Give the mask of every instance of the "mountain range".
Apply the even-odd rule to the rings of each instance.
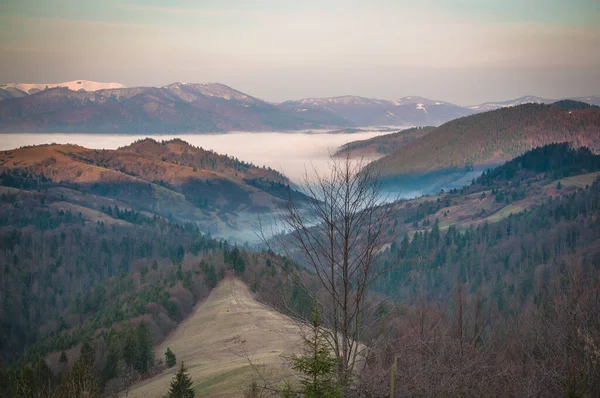
[[[5,99],[15,97],[21,97],[39,92],[50,88],[65,87],[71,90],[76,91],[82,90],[85,91],[95,91],[105,89],[110,89],[125,88],[124,84],[111,82],[109,83],[97,82],[85,80],[76,80],[58,83],[43,83],[39,84],[33,83],[11,83],[0,85],[0,99]]]
[[[345,96],[325,98],[309,98],[278,103],[271,103],[246,94],[220,83],[205,83],[201,84],[175,83],[160,87],[135,87],[127,88],[118,83],[100,83],[82,80],[54,84],[7,84],[0,87],[0,132],[156,133],[223,132],[236,130],[253,131],[279,131],[313,129],[333,129],[344,127],[440,125],[450,120],[480,112],[527,103],[549,103],[555,101],[538,97],[528,96],[513,100],[492,102],[466,107],[416,96],[403,97],[393,101],[353,96]],[[600,97],[584,97],[576,99],[591,104],[600,104]]]

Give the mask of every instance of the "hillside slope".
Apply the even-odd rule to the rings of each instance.
[[[335,154],[337,156],[342,156],[349,152],[351,157],[381,157],[391,153],[397,149],[408,144],[413,141],[424,136],[434,130],[436,127],[426,126],[424,127],[417,127],[403,130],[398,132],[379,136],[364,140],[350,142],[340,147]]]
[[[539,104],[527,104],[519,106],[501,109],[457,119],[444,124],[425,136],[410,143],[376,162],[376,166],[381,167],[383,176],[393,176],[420,173],[434,172],[442,170],[459,170],[495,165],[511,159],[535,147],[556,142],[568,142],[577,147],[586,146],[595,152],[600,151],[600,110],[595,108],[580,110],[564,110],[556,106]]]
[[[246,285],[238,279],[229,278],[223,280],[204,301],[198,304],[192,314],[185,320],[159,345],[154,348],[159,357],[169,348],[176,354],[178,361],[184,361],[194,382],[196,396],[241,396],[243,388],[247,387],[255,373],[245,355],[249,355],[253,363],[278,368],[286,361],[280,355],[292,352],[300,342],[298,327],[290,318],[256,301]],[[150,379],[133,386],[129,390],[129,397],[162,397],[168,390],[170,381],[178,368],[173,367]]]
[[[289,194],[289,182],[285,176],[271,169],[258,167],[233,158],[192,146],[180,140],[158,142],[150,139],[146,139],[116,150],[94,150],[74,145],[41,145],[0,152],[0,171],[22,176],[47,179],[53,190],[61,186],[70,189],[63,195],[65,201],[82,205],[94,210],[101,210],[103,196],[118,200],[121,204],[137,210],[182,222],[197,222],[203,231],[230,237],[248,228],[250,223],[256,220],[256,213],[272,212],[282,207]],[[74,191],[80,191],[89,195],[77,195]],[[303,195],[294,194],[301,200]]]

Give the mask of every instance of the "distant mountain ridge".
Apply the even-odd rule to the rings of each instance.
[[[445,102],[432,100],[421,97],[405,97],[392,101],[354,96],[323,98],[309,98],[293,101],[286,101],[280,104],[280,107],[302,114],[310,115],[317,112],[321,114],[329,114],[346,121],[348,125],[359,126],[383,126],[388,125],[400,126],[423,125],[437,125],[449,120],[474,113],[472,110]]]
[[[481,112],[528,103],[546,103],[555,101],[533,96],[527,96],[512,100],[492,102],[466,107],[417,96],[405,96],[392,101],[349,95],[336,97],[314,98],[286,101],[278,104],[265,101],[219,83],[174,83],[160,87],[126,87],[118,83],[101,83],[81,80],[54,84],[0,84],[0,132],[67,132],[100,133],[170,133],[246,131],[289,131],[307,129],[329,129],[386,126],[437,126],[451,120]],[[596,105],[600,104],[600,97],[583,97],[574,99]]]
[[[487,102],[482,104],[469,106],[467,108],[471,109],[477,112],[482,112],[499,109],[505,107],[517,106],[529,103],[550,104],[560,101],[557,99],[551,99],[528,95],[514,99],[502,101]],[[592,105],[600,106],[600,96],[588,96],[586,97],[572,97],[562,99],[583,102]]]
[[[100,90],[92,92],[74,91],[64,88],[53,88],[28,96],[0,101],[0,131],[11,132],[83,132],[106,133],[171,133],[194,132],[219,132],[235,130],[263,131],[292,130],[315,127],[314,123],[291,114],[275,106],[221,84],[191,84],[176,83],[163,87],[140,87]]]
[[[95,91],[105,89],[114,89],[125,88],[124,84],[113,82],[99,82],[84,80],[75,80],[59,83],[42,83],[38,84],[34,83],[9,83],[0,85],[0,98],[11,98],[5,96],[4,92],[15,92],[14,89],[26,95],[30,95],[47,89],[59,87],[65,87],[74,91],[82,90],[87,91]]]

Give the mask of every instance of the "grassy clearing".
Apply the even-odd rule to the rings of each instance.
[[[211,377],[199,383],[197,383],[193,386],[197,397],[216,395],[224,391],[229,391],[234,389],[241,391],[245,388],[255,372],[250,365],[245,367],[234,369],[234,370]]]
[[[288,354],[297,349],[300,339],[298,326],[289,318],[256,301],[245,284],[235,279],[226,279],[219,284],[203,302],[199,303],[193,313],[162,343],[154,348],[157,357],[162,357],[168,346],[176,355],[178,361],[185,361],[198,396],[209,397],[235,397],[240,395],[243,388],[250,384],[255,374],[250,364],[264,366],[267,372],[282,370],[285,362],[281,354]],[[177,369],[173,367],[150,379],[133,386],[129,392],[129,397],[159,398],[168,391],[169,384]]]
[[[50,204],[53,207],[65,211],[69,211],[76,216],[79,213],[81,213],[84,220],[95,222],[103,222],[107,225],[130,225],[130,223],[123,220],[113,218],[106,214],[100,211],[92,209],[72,203],[68,202],[61,201]]]
[[[484,221],[493,222],[497,222],[507,217],[511,214],[516,214],[521,212],[528,207],[526,204],[518,202],[520,203],[509,204],[490,216],[482,220]]]
[[[600,177],[600,172],[595,172],[593,173],[583,174],[578,176],[568,177],[560,180],[563,187],[585,188],[586,185],[590,185],[594,182],[596,178]]]

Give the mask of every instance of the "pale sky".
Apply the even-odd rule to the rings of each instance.
[[[119,82],[128,86],[168,84],[174,82],[220,82],[257,97],[271,101],[352,94],[387,99],[416,95],[467,105],[493,100],[507,99],[529,94],[552,98],[600,94],[600,0],[433,0],[429,1],[377,0],[170,0],[0,0],[0,82],[53,83],[78,79]]]

